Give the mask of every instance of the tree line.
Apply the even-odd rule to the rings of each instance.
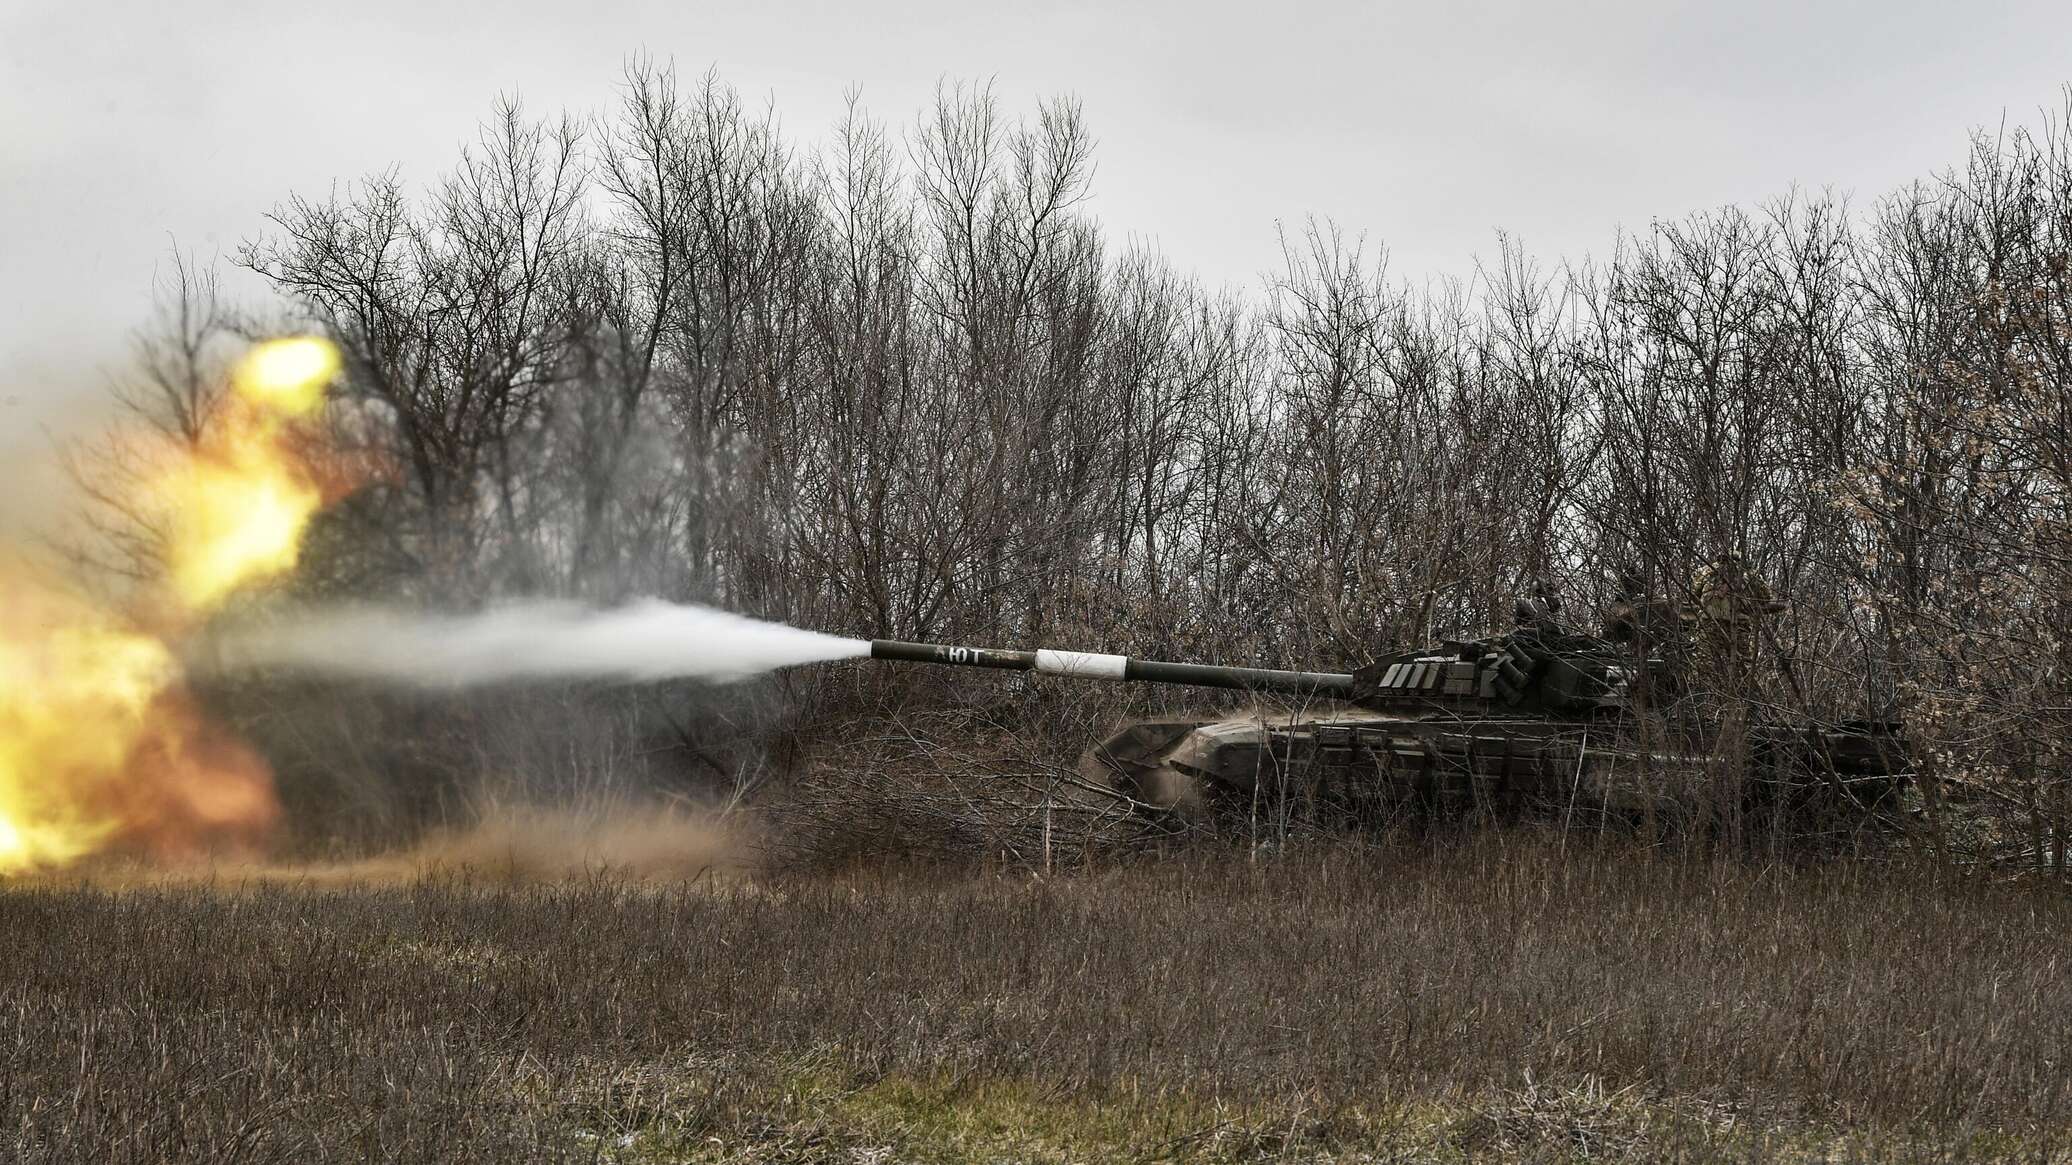
[[[1087,209],[1095,139],[1075,100],[1009,112],[988,87],[946,84],[908,126],[894,130],[854,103],[824,142],[799,143],[721,80],[635,62],[604,115],[537,118],[503,101],[449,173],[421,191],[391,172],[282,204],[240,257],[347,354],[335,434],[384,470],[322,522],[299,586],[310,593],[467,606],[504,594],[683,598],[841,633],[1001,644],[1047,644],[1280,666],[1345,666],[1395,646],[1506,627],[1514,599],[1544,579],[1582,622],[1624,576],[1681,603],[1706,563],[1739,553],[1787,606],[1763,627],[1765,662],[1735,697],[1826,719],[1899,716],[1911,726],[1929,792],[1978,786],[2018,810],[2040,859],[2063,864],[2072,815],[2072,145],[2062,113],[2035,130],[1978,135],[1955,167],[1863,206],[1809,192],[1651,225],[1587,264],[1550,270],[1507,238],[1470,279],[1415,287],[1388,271],[1384,250],[1325,222],[1283,231],[1282,261],[1252,293],[1206,287],[1157,252],[1112,243]]]

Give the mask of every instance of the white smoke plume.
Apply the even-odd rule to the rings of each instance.
[[[705,607],[644,600],[622,607],[602,610],[564,602],[516,601],[466,615],[427,614],[374,605],[297,609],[217,630],[191,651],[189,664],[195,671],[220,673],[261,670],[345,676],[434,689],[557,677],[647,681],[684,677],[726,682],[796,664],[868,656],[869,643],[771,623]]]

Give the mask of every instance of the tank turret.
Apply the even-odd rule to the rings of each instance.
[[[1624,707],[1635,692],[1635,681],[1645,674],[1668,674],[1663,659],[1637,657],[1593,636],[1573,634],[1548,619],[1501,637],[1468,641],[1446,641],[1436,646],[1386,654],[1350,672],[1300,671],[1152,660],[1122,655],[1068,650],[1016,650],[883,640],[870,644],[873,659],[1030,672],[1076,678],[1184,685],[1338,700],[1378,709],[1412,707],[1472,712],[1482,705],[1503,709],[1535,708],[1577,715]]]

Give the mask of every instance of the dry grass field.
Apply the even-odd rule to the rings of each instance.
[[[1282,854],[1203,850],[1045,879],[1022,872],[886,868],[837,873],[632,880],[606,872],[537,882],[447,870],[368,881],[220,876],[214,884],[14,883],[0,896],[0,1157],[21,1162],[676,1161],[2063,1160],[2072,1143],[2072,904],[2062,893],[1863,862],[1791,869],[1623,851],[1513,834],[1362,846],[1322,842]]]

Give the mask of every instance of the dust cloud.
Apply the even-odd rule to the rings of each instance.
[[[741,826],[719,815],[667,810],[594,814],[573,810],[499,811],[469,829],[433,834],[415,846],[395,854],[340,864],[271,868],[271,877],[339,883],[405,882],[444,875],[468,881],[514,883],[562,881],[574,877],[601,877],[632,881],[676,882],[750,869],[755,863]]]
[[[737,815],[681,809],[667,805],[611,809],[495,809],[473,826],[433,832],[415,844],[389,852],[339,860],[198,860],[168,863],[109,855],[63,870],[35,876],[47,884],[78,884],[109,890],[144,890],[156,887],[204,887],[227,891],[272,886],[326,888],[405,886],[429,880],[487,886],[563,883],[573,879],[634,883],[682,884],[752,873],[760,863],[753,832]]]

